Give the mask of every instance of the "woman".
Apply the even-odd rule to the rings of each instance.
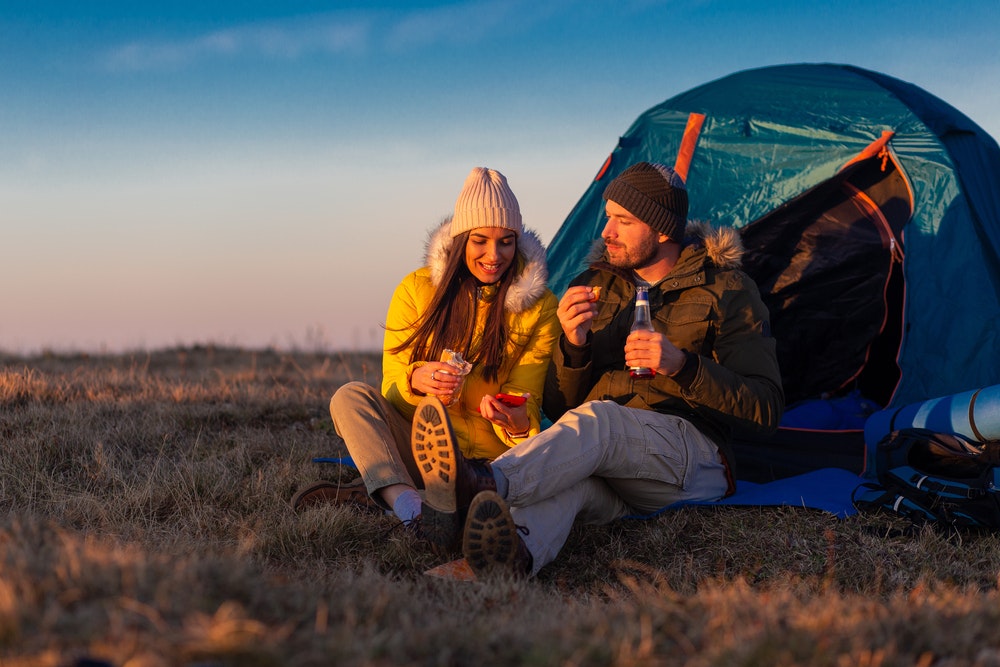
[[[556,315],[557,301],[546,285],[545,249],[535,233],[523,227],[519,205],[504,176],[495,170],[476,167],[471,171],[457,200],[453,216],[430,233],[425,266],[407,275],[395,290],[387,315],[381,393],[363,382],[350,382],[337,390],[330,402],[331,417],[361,474],[360,482],[346,486],[321,482],[301,490],[292,501],[296,509],[317,502],[371,502],[392,510],[401,521],[409,523],[421,516],[422,504],[418,489],[424,485],[410,449],[411,425],[417,403],[426,395],[436,395],[446,405],[455,435],[466,457],[491,460],[540,429],[540,399],[552,349],[561,330]],[[454,351],[471,364],[471,371],[463,377],[445,360]],[[497,393],[526,397],[524,404],[512,407],[497,399]]]

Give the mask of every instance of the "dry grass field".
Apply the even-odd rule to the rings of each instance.
[[[534,579],[454,582],[422,575],[440,562],[389,518],[332,506],[294,514],[287,504],[296,487],[317,478],[354,477],[351,468],[312,462],[313,457],[346,454],[326,412],[329,396],[351,378],[379,382],[379,358],[371,355],[251,351],[208,346],[121,355],[0,356],[0,667],[106,665],[117,667],[248,665],[574,665],[717,665],[922,666],[1000,665],[1000,539],[993,535],[950,535],[927,528],[914,531],[887,516],[860,516],[841,521],[821,512],[791,508],[689,508],[649,520],[575,529],[560,559]]]

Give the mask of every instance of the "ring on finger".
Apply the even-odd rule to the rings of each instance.
[[[436,371],[432,371],[431,375],[431,379],[432,381],[436,381]]]

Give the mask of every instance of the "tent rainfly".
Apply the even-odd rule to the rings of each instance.
[[[644,160],[672,164],[686,180],[691,202],[690,218],[740,229],[746,251],[743,268],[757,281],[772,317],[789,415],[798,415],[796,407],[856,395],[877,409],[904,405],[1000,383],[1000,148],[992,137],[952,106],[912,84],[854,66],[831,64],[794,64],[742,71],[682,93],[642,113],[625,133],[549,245],[548,256],[552,289],[559,295],[577,273],[604,224],[602,193],[608,182],[633,163]],[[790,471],[842,463],[849,468],[864,455],[854,445],[825,447],[804,431],[861,431],[818,423],[781,429],[776,459],[766,465],[774,477],[784,455]],[[750,456],[768,458],[768,447],[756,442]],[[799,451],[797,464],[784,454]]]

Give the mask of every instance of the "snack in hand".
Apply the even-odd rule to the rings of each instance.
[[[450,406],[457,402],[461,395],[462,388],[464,383],[464,377],[470,373],[472,368],[472,364],[466,361],[463,357],[460,352],[447,349],[442,352],[440,361],[448,364],[451,368],[446,372],[459,377],[459,383],[449,397],[442,399],[446,407]]]
[[[446,348],[442,353],[440,360],[454,367],[455,371],[448,371],[453,374],[463,376],[468,374],[472,368],[472,364],[464,360],[461,353]]]

